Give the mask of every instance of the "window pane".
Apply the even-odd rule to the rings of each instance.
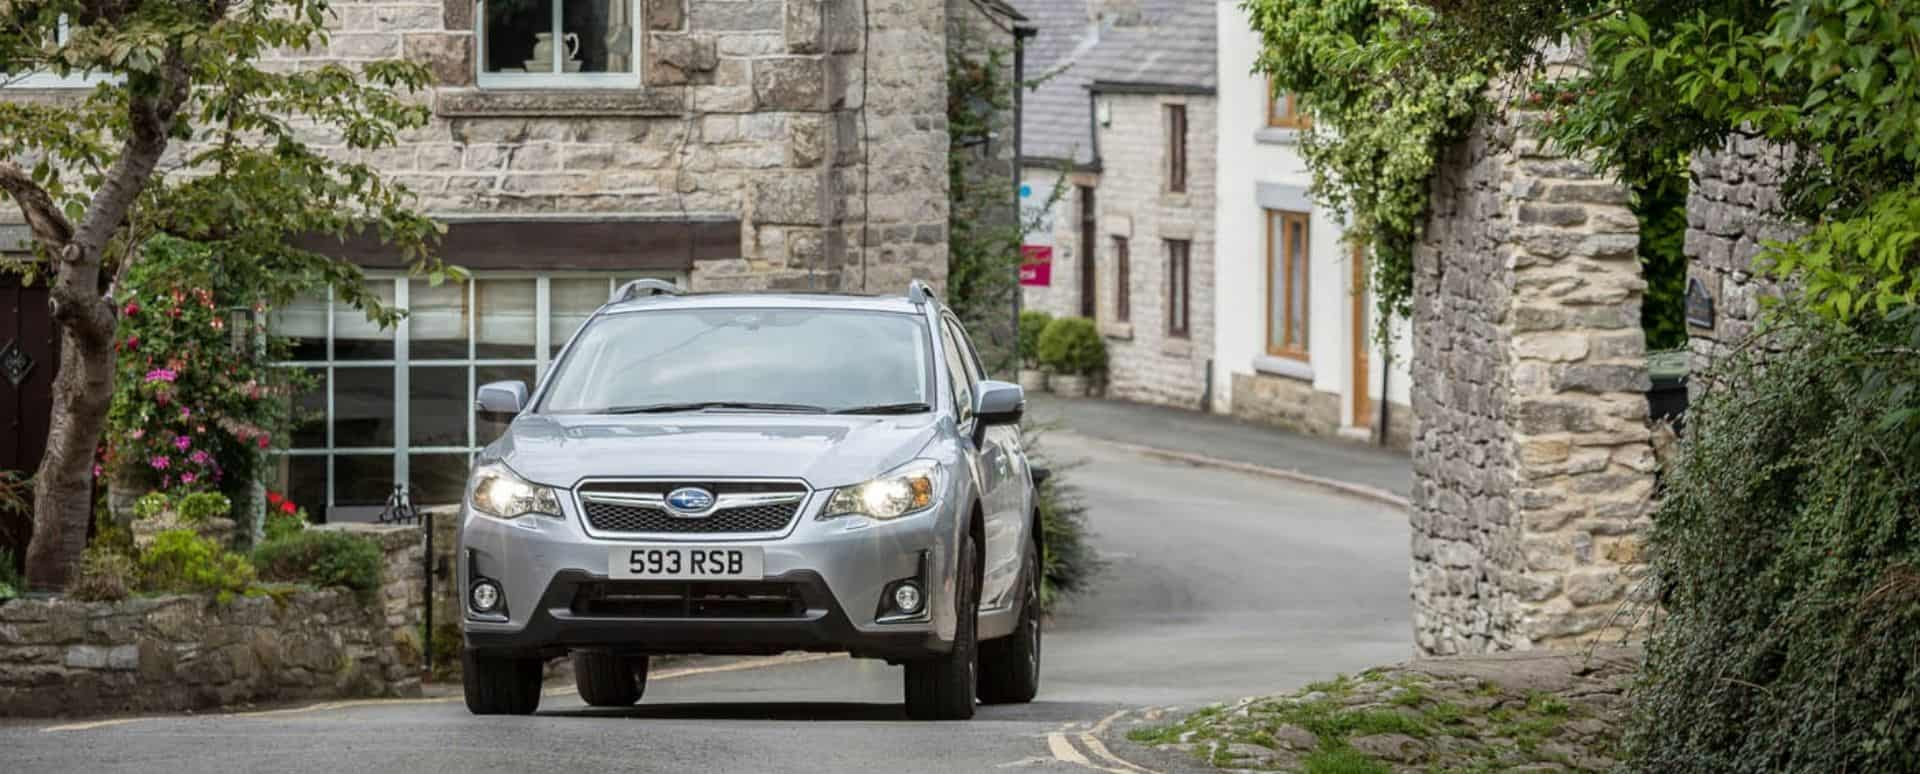
[[[554,72],[553,9],[552,0],[497,0],[481,4],[484,21],[485,72]],[[536,47],[540,56],[536,59]]]
[[[481,366],[476,368],[475,387],[497,381],[517,380],[526,383],[531,387],[534,381],[534,366]],[[495,420],[483,416],[475,418],[476,445],[485,446],[499,437],[506,429],[509,421]],[[465,405],[471,407],[472,401],[467,401]]]
[[[467,446],[467,420],[472,402],[468,385],[468,368],[462,367],[415,367],[410,370],[409,413],[409,442],[411,446]]]
[[[562,7],[564,39],[573,55],[565,66],[568,72],[632,72],[632,50],[633,31],[629,23],[633,16],[630,3],[638,0],[564,0]]]
[[[468,475],[468,454],[418,454],[409,456],[409,479],[408,486],[411,499],[416,506],[457,504],[463,499],[465,483]]]
[[[464,283],[447,281],[436,287],[423,280],[411,280],[409,287],[409,310],[408,321],[411,359],[466,359],[468,355],[468,286]]]
[[[303,369],[310,384],[293,398],[292,448],[314,449],[325,448],[327,444],[326,427],[326,399],[328,387],[325,368]]]
[[[384,448],[394,445],[394,371],[392,367],[370,367],[336,368],[334,374],[335,445],[340,448],[365,447]]]
[[[1267,220],[1268,230],[1267,246],[1268,250],[1268,349],[1270,353],[1286,347],[1287,327],[1286,309],[1288,292],[1285,280],[1287,270],[1284,258],[1286,246],[1284,230],[1287,224],[1277,214],[1269,212]]]
[[[307,509],[311,518],[316,517],[324,511],[326,491],[326,479],[327,457],[319,455],[306,456],[280,456],[279,488],[299,507]]]
[[[339,360],[381,360],[394,358],[393,333],[391,328],[383,329],[367,319],[365,312],[344,303],[338,303],[333,308],[334,340],[334,359]],[[390,280],[374,279],[367,282],[367,290],[384,304],[392,304],[394,300],[394,283]]]
[[[535,315],[536,281],[532,279],[518,280],[479,280],[476,289],[477,323],[476,356],[483,359],[531,359],[535,357],[536,320]]]
[[[552,352],[558,352],[567,340],[591,314],[607,301],[611,291],[610,282],[607,278],[555,278],[550,281],[550,331]]]
[[[394,483],[393,468],[393,458],[391,454],[344,454],[335,456],[334,506],[383,506],[392,492]]]
[[[1300,218],[1292,221],[1290,244],[1292,273],[1289,279],[1291,293],[1290,316],[1293,332],[1291,345],[1303,352],[1307,350],[1308,269],[1310,258],[1307,248],[1306,220]]]
[[[326,346],[327,302],[324,296],[319,298],[303,295],[285,306],[275,310],[270,318],[270,328],[274,334],[292,338],[292,359],[299,361],[322,361],[327,359]]]

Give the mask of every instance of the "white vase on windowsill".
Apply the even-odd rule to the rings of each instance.
[[[548,31],[534,34],[535,42],[531,58],[524,61],[526,72],[553,73],[552,59],[554,51],[553,46],[553,34]],[[580,46],[580,37],[574,33],[566,33],[562,39],[566,46],[567,59],[563,62],[564,72],[579,72],[582,64],[577,58]]]

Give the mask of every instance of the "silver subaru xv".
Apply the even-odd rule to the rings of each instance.
[[[591,706],[631,706],[644,692],[650,656],[663,654],[773,654],[790,651],[843,652],[903,665],[905,710],[914,719],[966,719],[978,702],[1028,702],[1037,693],[1041,640],[1039,589],[1043,552],[1032,471],[1018,433],[1025,398],[1017,385],[988,380],[962,324],[917,281],[905,296],[686,294],[666,283],[641,279],[622,288],[572,336],[537,387],[506,381],[479,388],[477,410],[512,423],[475,461],[463,506],[457,571],[465,592],[463,665],[466,704],[476,714],[528,714],[538,709],[544,660],[570,654],[579,695]]]

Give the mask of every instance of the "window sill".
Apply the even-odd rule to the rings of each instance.
[[[1193,349],[1190,334],[1178,335],[1169,333],[1168,338],[1163,340],[1160,349],[1161,354],[1169,356],[1186,358],[1191,357]]]
[[[1255,132],[1255,139],[1257,143],[1280,145],[1294,145],[1299,142],[1300,130],[1295,128],[1281,127],[1266,127]]]
[[[1252,365],[1254,369],[1258,373],[1302,380],[1311,382],[1314,377],[1314,370],[1309,362],[1286,357],[1267,355],[1258,355],[1253,358]]]
[[[1134,337],[1132,323],[1120,323],[1103,321],[1099,325],[1100,334],[1105,338],[1129,341]]]
[[[495,89],[471,88],[439,91],[435,103],[435,114],[442,117],[556,117],[579,116],[680,116],[685,106],[680,88],[586,88],[559,90]]]

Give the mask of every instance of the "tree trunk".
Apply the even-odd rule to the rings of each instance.
[[[100,277],[97,259],[65,267],[53,290],[61,335],[59,366],[52,387],[52,413],[46,451],[34,477],[35,513],[33,533],[27,556],[27,580],[30,590],[62,591],[86,544],[93,507],[93,467],[96,449],[105,426],[112,394],[115,359],[113,345],[115,317],[95,288]],[[88,308],[64,310],[61,303],[77,301]]]

